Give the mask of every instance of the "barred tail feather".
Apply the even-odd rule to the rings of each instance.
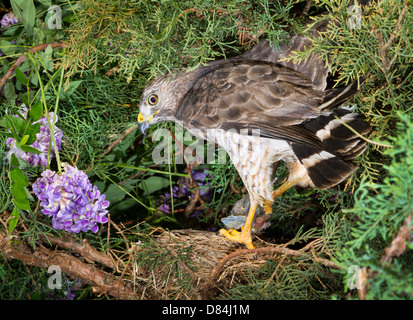
[[[346,179],[358,168],[349,161],[344,160],[340,157],[323,150],[315,148],[311,146],[292,143],[291,146],[296,156],[305,167],[311,180],[317,188],[322,189],[333,187]]]
[[[338,184],[350,176],[357,168],[351,161],[363,153],[366,148],[366,143],[360,136],[370,132],[370,126],[360,116],[345,109],[334,109],[330,115],[323,116],[305,121],[302,126],[319,138],[324,148],[296,143],[291,143],[291,147],[299,160],[305,166],[310,177],[316,187],[322,189],[328,188]],[[345,126],[343,122],[355,130],[357,134]]]

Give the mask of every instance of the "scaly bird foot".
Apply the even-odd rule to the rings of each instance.
[[[240,243],[245,244],[248,249],[254,249],[254,247],[252,243],[252,239],[251,234],[249,231],[244,231],[244,226],[239,233],[237,230],[231,229],[228,230],[222,229],[219,232],[219,234],[224,236],[231,241],[237,242]]]
[[[264,199],[264,204],[263,206],[264,210],[267,215],[272,214],[273,210],[272,209],[272,205],[273,201],[265,200]]]

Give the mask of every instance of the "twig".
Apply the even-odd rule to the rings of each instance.
[[[412,217],[410,214],[405,220],[402,226],[399,230],[397,234],[392,241],[389,247],[384,250],[384,253],[381,259],[382,263],[391,263],[394,257],[397,257],[404,253],[406,249],[406,242],[411,238],[413,229],[412,222]]]
[[[110,213],[108,213],[108,219],[109,221],[107,229],[107,240],[106,244],[107,248],[106,255],[110,256],[109,255],[109,251],[110,245],[109,246],[110,240],[110,226],[111,220]]]
[[[82,279],[87,283],[93,285],[97,293],[108,294],[120,299],[137,299],[142,295],[135,291],[132,284],[128,281],[122,280],[111,274],[103,271],[91,264],[83,262],[79,259],[72,255],[61,251],[56,250],[52,251],[42,247],[40,251],[32,251],[30,247],[24,241],[20,242],[14,242],[12,246],[10,241],[4,237],[0,231],[0,253],[7,257],[21,261],[25,264],[43,268],[47,268],[53,265],[59,266],[64,273],[73,278],[78,278]]]
[[[391,44],[394,40],[397,34],[401,27],[401,23],[404,16],[407,10],[408,6],[408,1],[406,1],[404,6],[401,12],[397,21],[396,26],[394,30],[386,43],[382,48],[382,50],[386,51],[387,49]]]
[[[108,153],[119,143],[128,135],[137,127],[137,124],[132,127],[127,129],[124,134],[110,145],[100,158],[104,156]]]
[[[0,89],[1,91],[6,82],[14,73],[16,68],[19,66],[27,59],[26,54],[30,52],[31,53],[46,49],[49,45],[53,48],[62,48],[66,47],[66,44],[62,42],[56,42],[52,43],[48,43],[35,46],[29,49],[19,56],[12,66],[0,80]]]
[[[274,270],[274,271],[268,280],[266,284],[263,288],[262,291],[265,291],[269,285],[272,281],[274,277],[276,277],[278,282],[278,277],[277,273],[279,268],[285,260],[286,256],[281,257],[283,258],[279,262]]]
[[[374,26],[372,30],[372,31],[375,35],[380,46],[380,55],[383,66],[383,68],[381,68],[383,72],[383,73],[388,74],[390,71],[391,66],[395,60],[395,58],[393,58],[389,64],[387,56],[387,50],[389,46],[390,46],[396,37],[397,34],[401,27],[401,24],[404,16],[408,8],[408,1],[406,1],[404,6],[399,16],[394,30],[390,36],[386,43],[384,43],[383,35],[378,32]]]
[[[183,148],[177,140],[175,136],[171,130],[169,130],[170,133],[175,141],[176,144],[180,150],[186,163],[190,180],[190,188],[197,188],[196,190],[193,198],[191,198],[188,204],[185,209],[184,214],[186,218],[189,218],[189,216],[193,210],[196,204],[200,199],[201,201],[200,194],[200,190],[197,183],[196,182],[193,177],[191,165],[188,162],[188,160],[183,149]]]
[[[184,216],[187,218],[189,218],[189,216],[192,212],[194,209],[197,202],[201,199],[200,196],[200,189],[198,188],[195,192],[194,197],[189,200],[189,202],[186,207],[184,211]]]
[[[272,247],[266,247],[250,249],[240,249],[235,251],[228,255],[224,258],[216,265],[211,274],[210,278],[207,283],[207,287],[211,287],[213,282],[217,277],[220,271],[228,261],[232,259],[237,256],[242,255],[258,253],[277,253],[286,255],[290,255],[298,257],[304,256],[304,253],[300,250],[294,250],[282,247],[270,246]],[[339,269],[339,267],[332,261],[322,258],[318,258],[318,262],[328,267]]]
[[[111,220],[110,221],[110,222],[118,232],[124,240],[128,250],[129,252],[131,248],[127,239],[120,228]]]
[[[197,185],[194,180],[193,178],[191,166],[189,165],[188,160],[183,149],[183,148],[177,140],[175,136],[171,130],[168,130],[173,138],[176,144],[180,150],[180,151],[182,154],[188,169],[189,178],[190,178],[191,187],[197,187]]]
[[[349,125],[342,120],[337,116],[335,116],[336,119],[340,121],[343,125],[355,134],[360,138],[365,141],[372,144],[384,147],[390,148],[394,147],[392,145],[384,144],[385,143],[376,142],[365,137],[358,132]]]
[[[314,0],[307,0],[306,4],[303,10],[300,15],[301,16],[305,16],[308,12],[310,8],[313,1]]]
[[[114,268],[114,264],[111,258],[105,254],[97,250],[88,243],[86,239],[83,240],[82,244],[76,242],[71,238],[68,237],[64,238],[58,238],[43,234],[38,238],[44,243],[49,243],[69,250],[79,254],[83,256],[87,261],[91,262],[93,261],[101,263],[107,267]]]
[[[230,188],[234,193],[239,194],[241,193],[240,190],[236,189],[236,188],[231,181],[229,184]]]
[[[407,247],[405,243],[411,240],[413,230],[412,219],[412,215],[409,215],[405,220],[402,226],[399,230],[397,234],[392,241],[389,247],[386,248],[381,258],[381,262],[384,264],[392,262],[395,257],[398,257],[404,253]],[[357,270],[356,277],[357,275],[357,280],[360,285],[358,288],[359,300],[365,300],[369,290],[368,280],[375,277],[378,273],[377,272],[365,267],[364,267]]]

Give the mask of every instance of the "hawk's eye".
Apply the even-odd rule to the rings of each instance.
[[[148,99],[148,103],[152,106],[156,105],[158,102],[158,96],[155,94],[151,95]]]

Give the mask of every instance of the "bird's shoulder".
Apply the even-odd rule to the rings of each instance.
[[[223,122],[255,122],[276,123],[280,125],[289,125],[302,122],[309,115],[319,115],[318,107],[323,100],[323,92],[314,88],[312,82],[298,72],[275,63],[264,61],[244,60],[234,59],[216,63],[209,68],[205,66],[203,72],[199,73],[187,92],[179,103],[176,114],[177,119],[187,123],[194,122],[207,126],[219,127]]]

